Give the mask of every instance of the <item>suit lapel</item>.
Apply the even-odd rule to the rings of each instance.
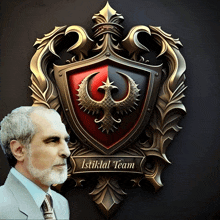
[[[62,209],[61,204],[60,206],[59,201],[56,197],[55,192],[54,194],[52,190],[53,202],[53,207],[56,217],[57,220],[60,219],[62,219],[64,217],[60,215],[62,215],[62,212],[60,212],[60,209]]]
[[[10,172],[7,179],[5,183],[5,187],[6,186],[11,190],[14,195],[18,205],[20,212],[21,212],[27,216],[27,219],[44,219],[42,213],[36,204],[34,200],[28,191],[20,181]]]
[[[57,220],[62,219],[67,219],[65,220],[69,219],[69,211],[68,204],[63,197],[52,190],[53,203],[53,207],[55,212],[56,218]]]

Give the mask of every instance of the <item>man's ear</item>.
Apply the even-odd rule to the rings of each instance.
[[[26,150],[24,146],[21,144],[20,143],[20,142],[16,140],[12,140],[10,143],[10,145],[11,151],[13,155],[16,159],[18,161],[22,162],[24,159]]]

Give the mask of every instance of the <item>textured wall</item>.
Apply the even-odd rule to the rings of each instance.
[[[220,219],[220,134],[220,107],[219,46],[219,1],[197,0],[188,1],[162,0],[149,1],[145,0],[110,0],[111,6],[124,16],[125,35],[133,25],[148,25],[161,26],[167,33],[172,33],[175,38],[179,37],[184,46],[181,51],[186,60],[187,68],[186,74],[187,78],[186,83],[188,87],[184,101],[188,113],[180,123],[183,129],[172,143],[167,152],[168,157],[172,163],[165,170],[162,175],[164,186],[159,192],[154,193],[151,187],[127,189],[127,197],[117,213],[111,219],[117,220],[176,219]],[[65,0],[61,1],[55,0],[34,0],[30,1],[24,0],[1,0],[0,49],[0,120],[9,112],[18,106],[31,105],[32,101],[30,97],[31,93],[29,89],[31,73],[29,67],[29,62],[35,51],[32,46],[36,38],[40,38],[56,26],[76,24],[82,26],[91,34],[91,28],[93,24],[91,17],[105,6],[106,0]],[[104,218],[98,210],[88,194],[92,190],[87,186],[86,188],[73,188],[65,194],[70,203],[71,211],[71,219],[85,220],[90,219],[95,220]],[[0,184],[3,185],[10,167],[0,150]]]

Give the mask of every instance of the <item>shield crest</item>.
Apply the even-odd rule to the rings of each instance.
[[[121,23],[124,17],[115,11],[107,2],[106,6],[92,18],[95,24],[92,28],[94,32],[93,37],[89,37],[85,29],[77,25],[57,27],[41,39],[37,39],[35,43],[37,50],[31,61],[32,83],[30,87],[32,91],[33,105],[54,109],[58,111],[71,136],[69,146],[71,154],[69,161],[69,179],[74,179],[77,186],[81,186],[86,174],[99,174],[98,185],[90,194],[106,216],[112,213],[114,209],[123,199],[124,192],[120,187],[118,182],[124,174],[129,173],[129,179],[134,182],[134,186],[140,186],[141,179],[145,179],[152,183],[156,190],[163,186],[160,177],[163,168],[169,161],[166,156],[166,149],[170,142],[181,129],[178,125],[179,120],[185,113],[185,108],[181,100],[184,96],[185,87],[185,61],[178,49],[182,45],[179,39],[175,39],[159,27],[139,25],[131,28],[126,37],[122,35],[123,27]],[[62,41],[67,41],[68,45],[72,45],[66,52],[70,52],[72,56],[65,65],[59,66],[53,63],[55,57],[62,58],[62,53],[57,55]],[[163,57],[164,65],[148,65],[154,63],[151,59],[146,60],[146,53],[152,51],[153,47],[148,50],[147,46],[153,42],[160,48],[160,52],[156,50],[157,57]],[[140,42],[139,36],[145,37],[147,33],[149,38],[145,38]]]
[[[63,66],[54,66],[55,77],[60,97],[66,116],[73,131],[80,139],[84,143],[95,148],[105,154],[111,154],[121,147],[134,141],[148,122],[158,91],[157,91],[161,76],[161,66],[152,66],[126,59],[109,52],[91,59],[82,61]]]

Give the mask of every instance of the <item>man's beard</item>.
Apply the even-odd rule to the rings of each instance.
[[[32,150],[28,149],[29,150],[28,154],[29,154],[28,166],[27,168],[30,173],[33,177],[37,179],[44,185],[51,186],[49,185],[56,184],[61,184],[65,182],[67,178],[67,165],[63,168],[61,169],[57,169],[53,167],[55,165],[63,164],[67,164],[66,160],[67,159],[60,159],[54,162],[54,163],[55,164],[49,168],[42,170],[40,170],[34,167],[31,161],[31,151]]]

